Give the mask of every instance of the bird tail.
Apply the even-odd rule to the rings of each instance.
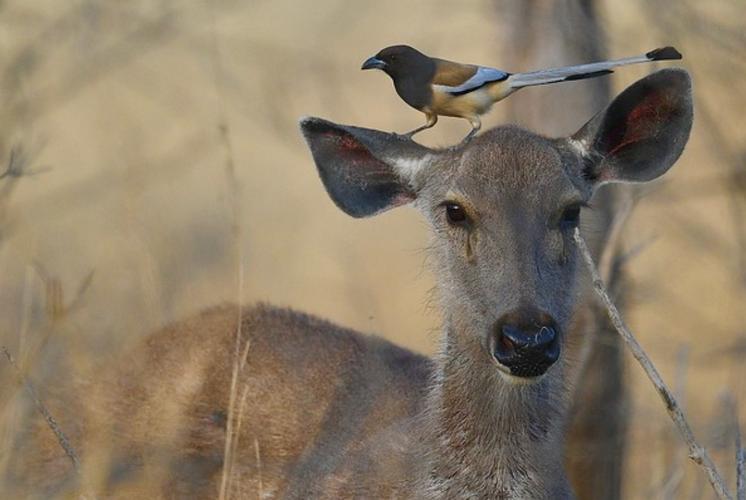
[[[675,60],[682,59],[682,55],[673,47],[669,46],[650,51],[642,55],[613,60],[536,71],[512,74],[506,82],[512,90],[528,86],[540,85],[566,81],[578,80],[596,77],[612,73],[614,68],[621,66],[664,60]]]

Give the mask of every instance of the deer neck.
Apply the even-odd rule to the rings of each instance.
[[[488,495],[493,498],[562,498],[568,495],[569,490],[563,468],[563,430],[568,398],[563,379],[563,367],[561,362],[550,369],[540,382],[528,384],[508,383],[500,374],[491,357],[473,332],[458,331],[448,325],[438,361],[436,379],[429,403],[429,426],[432,454],[429,463],[428,495],[453,498]]]

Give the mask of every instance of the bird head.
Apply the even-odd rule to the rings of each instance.
[[[431,72],[434,71],[434,63],[432,59],[414,48],[406,45],[395,45],[380,50],[376,55],[369,58],[365,61],[361,67],[362,70],[373,69],[379,69],[383,71],[393,78],[401,77],[410,74],[425,74],[429,77]]]

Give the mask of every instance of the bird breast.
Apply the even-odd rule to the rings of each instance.
[[[438,85],[432,85],[433,92],[432,111],[439,115],[458,117],[469,117],[486,113],[491,107],[494,101],[490,93],[488,86],[483,87],[462,95],[455,96],[443,90],[442,86]]]

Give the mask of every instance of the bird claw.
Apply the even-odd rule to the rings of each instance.
[[[478,129],[474,129],[468,133],[459,143],[449,148],[454,150],[462,148],[471,142],[471,141],[476,135],[478,131]]]
[[[415,129],[415,130],[402,134],[396,132],[392,132],[392,136],[393,134],[397,139],[402,140],[407,140],[411,141],[413,136],[422,130],[419,130]]]
[[[394,132],[394,135],[398,138],[402,139],[411,140],[412,138],[415,134],[415,132],[410,132],[402,134],[401,134]]]

